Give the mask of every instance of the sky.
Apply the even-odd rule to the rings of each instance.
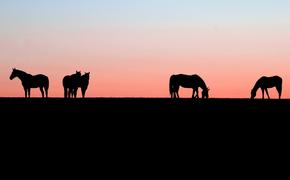
[[[8,80],[13,68],[21,69],[31,74],[46,74],[50,80],[49,97],[63,97],[62,79],[65,75],[72,74],[77,70],[91,73],[90,84],[87,93],[87,97],[169,97],[169,77],[173,74],[197,74],[202,77],[210,89],[209,94],[211,98],[249,98],[251,90],[258,77],[278,75],[283,78],[283,98],[290,98],[290,0],[284,0],[137,0],[11,0],[0,0],[0,97],[23,97],[24,93],[20,79]],[[179,91],[181,97],[191,97],[192,90],[183,88]],[[32,97],[41,97],[39,89],[32,89]],[[278,97],[277,92],[272,88],[269,95],[274,98]],[[261,98],[261,91],[256,95]]]

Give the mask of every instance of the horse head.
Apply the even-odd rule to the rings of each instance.
[[[208,93],[210,89],[208,87],[204,89],[203,88],[202,95],[203,100],[204,99],[208,99],[209,95]]]
[[[254,99],[256,96],[256,91],[257,90],[253,89],[251,91],[251,97],[249,98]]]
[[[89,79],[90,73],[91,72],[85,72],[85,74],[83,76]]]
[[[81,76],[81,71],[76,71],[75,75],[77,76]]]
[[[12,72],[9,79],[12,80],[17,76],[17,69],[13,68],[12,71]]]

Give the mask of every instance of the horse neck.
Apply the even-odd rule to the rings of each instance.
[[[207,87],[204,81],[201,81],[200,88],[204,90],[207,90]]]
[[[18,71],[17,77],[22,81],[25,81],[27,78],[28,77],[32,75],[26,73],[22,71]]]
[[[260,88],[260,84],[259,81],[257,82],[256,82],[255,86],[254,84],[253,91],[257,92],[256,91]]]

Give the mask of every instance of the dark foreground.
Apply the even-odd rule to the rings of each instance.
[[[228,136],[235,134],[243,136],[253,133],[263,134],[268,133],[274,134],[288,132],[290,127],[288,122],[290,118],[290,100],[263,100],[259,99],[255,100],[245,99],[214,99],[202,100],[180,99],[158,98],[104,98],[70,99],[56,98],[42,99],[34,98],[30,99],[18,98],[0,98],[0,104],[1,122],[12,124],[12,128],[18,126],[18,129],[23,130],[29,129],[52,132],[61,132],[71,131],[74,133],[96,133],[94,132],[118,135],[128,133],[131,137],[135,134],[150,135],[155,133],[167,135],[170,134],[196,133],[199,137],[207,135],[215,136],[217,134],[223,133]]]
[[[166,118],[171,118],[175,117],[180,118],[185,118],[193,120],[197,117],[229,117],[233,118],[246,117],[250,118],[254,116],[261,117],[267,117],[271,116],[282,117],[287,117],[290,111],[290,100],[260,100],[238,99],[215,99],[201,100],[181,99],[157,98],[99,98],[77,99],[70,99],[54,98],[44,99],[4,98],[0,98],[0,112],[5,114],[29,116],[37,115],[38,114],[43,117],[73,117],[78,116],[89,117],[92,119],[117,118],[123,120],[127,118],[134,118],[138,119],[145,118],[154,118],[158,116]]]
[[[152,162],[159,160],[165,164],[179,166],[185,163],[172,163],[176,160],[189,160],[186,164],[196,163],[202,167],[202,163],[209,164],[215,168],[220,167],[220,163],[224,162],[233,168],[238,169],[232,164],[243,162],[250,166],[253,159],[263,162],[271,160],[271,154],[275,154],[275,159],[284,159],[285,153],[290,151],[283,146],[288,146],[290,110],[290,100],[259,100],[237,99],[214,99],[193,101],[189,99],[174,100],[170,99],[99,98],[79,99],[36,99],[0,98],[1,130],[7,152],[13,153],[13,157],[28,147],[28,151],[22,154],[30,160],[30,156],[39,158],[39,153],[55,163],[60,159],[67,158],[69,163],[76,160],[76,156],[85,157],[80,159],[95,159],[91,162],[104,164],[119,161],[118,168],[124,166],[123,162],[133,159],[140,163],[149,162],[150,166],[159,165]],[[137,164],[134,160],[131,165]],[[200,163],[196,161],[201,158]],[[227,173],[229,168],[225,168]],[[216,163],[207,163],[211,161]]]
[[[128,115],[135,113],[133,112],[154,113],[200,113],[215,113],[219,114],[238,113],[280,113],[287,113],[290,107],[290,99],[284,99],[280,100],[274,99],[270,100],[266,99],[266,100],[257,99],[253,100],[247,99],[212,99],[202,100],[180,99],[158,98],[92,98],[80,99],[82,98],[74,99],[52,98],[45,99],[37,98],[26,99],[24,98],[0,98],[0,111],[5,112],[5,111],[12,112],[24,112],[35,113],[39,112],[60,113],[94,113],[97,117],[100,112],[103,116],[107,113],[112,113],[116,112]]]

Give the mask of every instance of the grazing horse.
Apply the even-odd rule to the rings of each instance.
[[[17,77],[22,81],[22,85],[24,89],[25,93],[25,98],[30,98],[30,94],[31,88],[40,88],[41,94],[42,94],[42,98],[44,98],[44,89],[45,91],[45,96],[47,99],[48,95],[49,81],[48,77],[42,74],[34,75],[29,74],[23,71],[13,68],[12,72],[10,76],[10,80],[12,80],[16,77]]]
[[[171,98],[179,98],[179,93],[178,93],[180,86],[184,88],[191,88],[193,89],[192,98],[199,98],[198,88],[200,87],[203,91],[202,92],[202,96],[203,100],[205,97],[206,99],[209,97],[208,92],[209,90],[204,81],[201,77],[195,74],[193,75],[189,75],[180,74],[176,75],[172,75],[170,78],[169,87]],[[196,96],[195,94],[196,92]]]
[[[64,97],[66,98],[70,98],[72,97],[76,98],[77,94],[77,90],[79,86],[81,77],[81,73],[80,71],[76,71],[76,73],[71,75],[68,75],[64,77],[62,82],[63,82],[64,93]]]
[[[85,94],[89,84],[90,74],[90,72],[86,73],[83,75],[81,77],[80,85],[82,93],[82,97],[85,98]]]
[[[261,88],[262,94],[262,99],[264,99],[264,94],[265,90],[268,97],[269,100],[270,98],[268,91],[268,88],[273,88],[274,86],[277,90],[279,95],[279,99],[281,99],[282,89],[282,78],[278,76],[276,76],[268,77],[264,76],[259,79],[258,80],[255,84],[252,90],[251,91],[251,99],[254,99],[256,95],[257,90],[260,88]]]

